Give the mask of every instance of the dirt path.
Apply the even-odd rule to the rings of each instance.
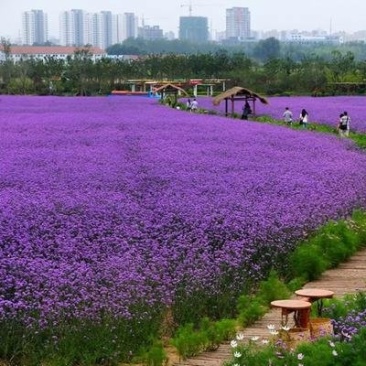
[[[366,249],[363,249],[337,268],[326,271],[319,280],[307,283],[303,288],[320,288],[334,291],[335,297],[339,298],[346,294],[350,294],[355,293],[360,290],[366,292]],[[178,356],[172,354],[169,363],[174,366],[220,366],[226,361],[230,360],[232,354],[230,344],[226,343],[221,345],[216,351],[210,352],[206,352],[198,356],[184,360],[179,360]],[[246,339],[250,339],[255,336],[267,338],[269,334],[267,328],[267,324],[281,324],[280,309],[271,309],[264,317],[249,327],[242,331]]]

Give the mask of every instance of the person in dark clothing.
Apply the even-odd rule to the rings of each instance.
[[[246,120],[248,120],[248,117],[252,112],[251,108],[248,102],[249,101],[246,101],[244,106],[243,107],[243,111],[241,119]]]

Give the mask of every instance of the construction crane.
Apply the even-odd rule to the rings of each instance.
[[[191,2],[185,4],[181,4],[181,7],[188,7],[188,10],[189,16],[192,16],[192,1],[189,1]]]
[[[190,18],[192,15],[192,1],[190,0],[189,3],[185,3],[180,5],[182,7],[188,7],[188,11]],[[223,5],[221,4],[214,4],[210,3],[212,4],[195,4],[195,6],[210,6]]]

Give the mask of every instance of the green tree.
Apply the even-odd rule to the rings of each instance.
[[[262,40],[259,41],[254,49],[253,54],[254,57],[263,62],[266,62],[270,60],[280,58],[281,48],[279,40],[278,40],[273,37]]]

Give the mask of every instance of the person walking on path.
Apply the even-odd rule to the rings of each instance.
[[[284,122],[290,126],[292,125],[293,119],[293,115],[290,109],[288,108],[290,107],[286,107],[284,112],[283,115]]]
[[[299,124],[302,125],[303,128],[307,128],[308,124],[308,112],[304,109],[302,109],[302,110],[299,117]]]
[[[339,131],[339,135],[342,137],[348,137],[349,135],[351,118],[349,116],[347,111],[344,111],[340,116],[340,118],[338,127]]]

